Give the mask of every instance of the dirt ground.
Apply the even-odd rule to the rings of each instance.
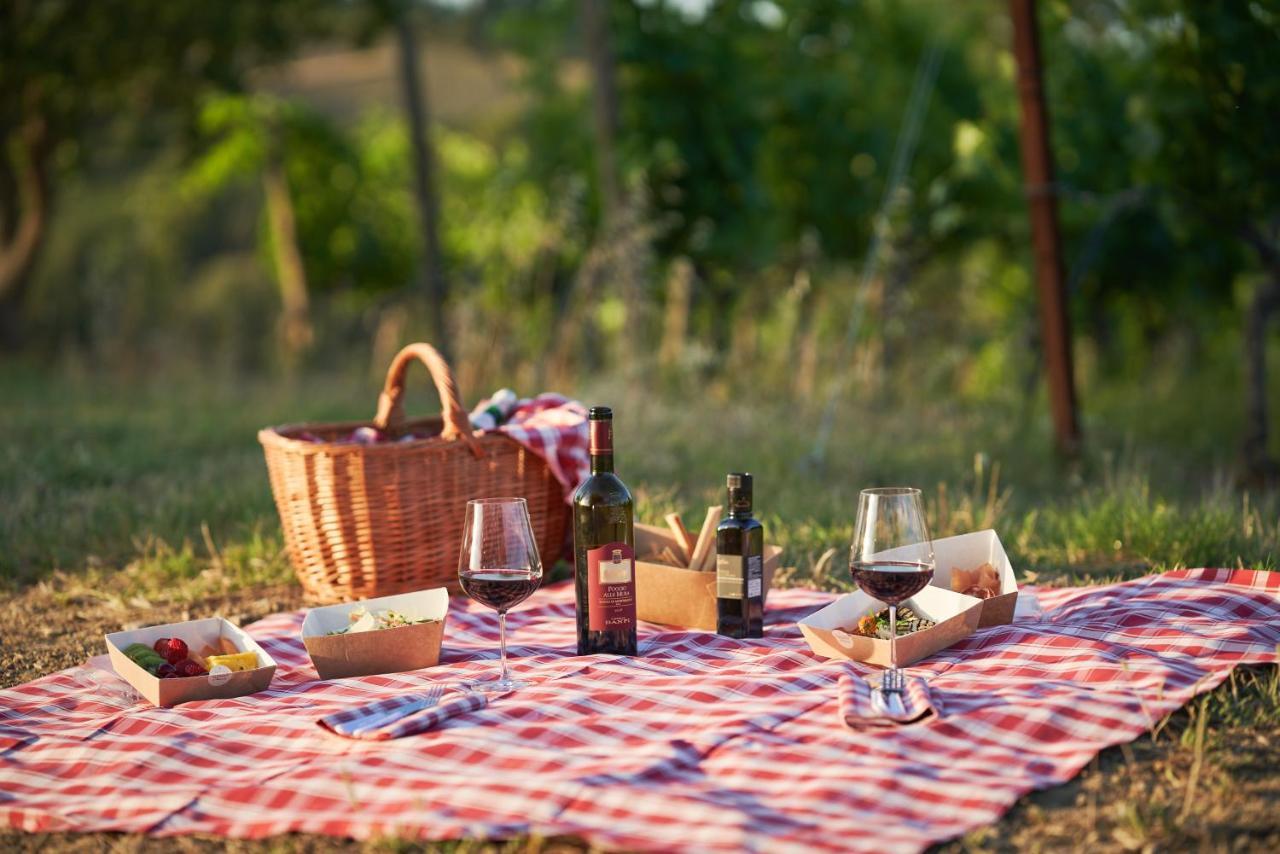
[[[1174,716],[1157,734],[1104,752],[1070,783],[1024,797],[1000,822],[940,847],[942,851],[1151,850],[1280,851],[1280,736],[1280,721],[1271,716],[1248,720],[1217,721],[1197,728],[1195,717],[1208,716],[1211,697]],[[16,594],[0,605],[0,617],[10,636],[27,638],[20,649],[0,658],[0,688],[15,685],[104,653],[102,635],[128,625],[141,604],[83,590],[69,593],[43,583]],[[0,849],[13,851],[132,852],[205,851],[302,852],[419,850],[421,846],[400,840],[358,842],[319,836],[291,835],[258,842],[196,837],[160,839],[128,834],[31,834],[0,830]],[[148,602],[148,623],[188,619],[193,614],[220,613],[241,624],[305,604],[297,586],[283,585],[234,592],[172,607]],[[467,842],[425,846],[429,850],[469,852],[533,851],[556,852],[588,850],[574,839],[520,839],[503,843]],[[1213,693],[1240,692],[1241,684],[1234,679]],[[1257,669],[1244,676],[1257,681],[1274,678]]]

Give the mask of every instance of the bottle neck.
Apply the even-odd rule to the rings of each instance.
[[[612,420],[601,419],[589,421],[589,451],[591,458],[591,474],[610,473],[614,472]]]
[[[731,518],[740,519],[747,519],[753,516],[752,497],[749,493],[744,494],[740,491],[736,489],[729,489],[728,494],[729,514]]]
[[[591,474],[614,473],[614,456],[612,451],[591,454]]]

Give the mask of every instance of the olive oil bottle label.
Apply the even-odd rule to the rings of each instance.
[[[636,625],[636,606],[634,549],[622,541],[587,550],[589,627],[590,631],[603,631],[613,629],[628,629]]]
[[[746,561],[742,555],[717,555],[716,584],[716,596],[720,599],[733,599],[740,600],[744,598],[745,591],[744,566]]]
[[[746,569],[746,596],[751,599],[762,596],[763,580],[763,555],[751,555],[745,559]]]

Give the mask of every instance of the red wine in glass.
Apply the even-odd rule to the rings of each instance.
[[[927,587],[933,578],[934,568],[932,564],[903,561],[856,562],[851,563],[851,576],[861,590],[873,598],[895,607]]]
[[[889,605],[889,664],[882,682],[882,690],[900,691],[903,683],[896,653],[896,611],[899,604],[924,589],[932,580],[935,558],[922,504],[920,490],[913,488],[891,487],[864,490],[860,493],[857,520],[851,549],[850,566],[853,579],[864,593]],[[886,552],[893,552],[897,560],[886,559]]]
[[[468,596],[480,603],[503,613],[528,598],[540,585],[540,577],[525,569],[484,569],[472,570],[468,569],[461,572],[459,576],[461,587]]]
[[[473,499],[467,503],[459,559],[459,583],[471,598],[498,612],[500,668],[498,679],[470,682],[472,690],[502,693],[526,687],[526,683],[511,679],[507,668],[506,612],[530,596],[538,587],[543,574],[525,498],[501,498]]]

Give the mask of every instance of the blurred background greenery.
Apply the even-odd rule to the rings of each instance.
[[[1052,455],[1018,136],[1019,111],[1008,4],[938,0],[295,0],[176,3],[153,0],[8,0],[0,5],[0,327],[6,509],[0,551],[6,575],[127,557],[142,535],[197,541],[203,519],[230,526],[241,539],[272,514],[251,430],[270,421],[371,415],[378,378],[399,345],[425,339],[448,346],[467,406],[500,385],[626,399],[618,436],[654,506],[713,496],[728,460],[706,437],[756,414],[736,435],[787,488],[797,561],[814,560],[842,512],[835,495],[872,479],[951,483],[985,506],[1012,490],[1019,525],[1044,505],[1131,495],[1133,519],[1157,518],[1165,495],[1175,506],[1143,556],[1128,553],[1119,510],[1084,538],[1123,566],[1246,560],[1273,565],[1280,522],[1266,488],[1277,443],[1246,416],[1250,370],[1279,356],[1265,325],[1280,283],[1280,2],[1089,0],[1038,4],[1086,452],[1070,464]],[[1226,514],[1222,536],[1197,550],[1159,554],[1157,541],[1213,512]],[[821,476],[808,463],[829,400],[838,425]],[[894,159],[918,101],[919,141],[893,185]],[[217,487],[142,495],[163,477],[204,479]],[[1043,561],[1072,565],[1071,536],[1066,521]],[[1276,373],[1261,376],[1263,400],[1280,400]],[[117,502],[169,502],[137,515]],[[1004,461],[1004,480],[991,487],[991,461]]]

